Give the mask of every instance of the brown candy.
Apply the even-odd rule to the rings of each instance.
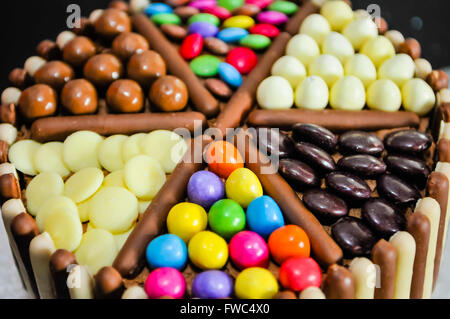
[[[162,76],[166,75],[166,66],[165,62],[161,56],[157,52],[150,50],[148,50],[141,53],[134,54],[130,59],[127,66],[127,73],[129,77],[137,82],[144,87],[148,87],[158,78]]]
[[[205,85],[208,90],[215,95],[221,98],[228,98],[232,95],[233,91],[231,89],[226,83],[221,80],[213,78],[207,78],[209,79],[205,80]]]
[[[207,50],[216,55],[227,55],[230,50],[230,48],[227,43],[217,38],[213,37],[209,37],[204,39],[204,45]]]
[[[15,104],[4,104],[0,106],[0,121],[3,123],[9,123],[15,125],[16,121],[16,108]]]
[[[126,79],[121,79],[123,80],[118,80],[112,83],[108,89],[106,99],[108,106],[117,112],[127,113],[140,111],[142,108],[144,103],[144,99],[142,90],[138,83],[132,80]]]
[[[94,56],[89,59],[85,65],[83,70],[84,72],[84,76],[89,80],[96,86],[105,87],[114,81],[120,78],[122,74],[122,64],[118,58],[111,54],[107,53],[103,53]]]
[[[187,34],[187,30],[181,26],[173,24],[163,24],[161,27],[161,31],[167,36],[172,39],[177,40],[181,40],[185,38]]]
[[[90,34],[92,31],[93,27],[89,20],[89,18],[85,17],[80,17],[78,22],[77,20],[78,26],[75,26],[72,30],[75,34],[79,35],[83,35]]]
[[[128,14],[118,9],[114,8],[110,8],[105,10],[99,18],[95,21],[94,26],[95,30],[97,34],[108,39],[110,39],[122,32],[131,32],[131,22]]]
[[[61,93],[61,103],[70,113],[75,114],[85,114],[94,113],[97,109],[98,103],[97,92],[94,86],[88,81],[84,79],[77,79],[69,82],[65,85]]]
[[[20,111],[26,118],[31,119],[52,115],[55,113],[57,106],[57,95],[55,91],[49,86],[45,84],[37,84],[30,87],[23,91],[18,102]]]
[[[142,52],[149,49],[149,45],[146,39],[140,35],[136,33],[130,32],[124,32],[117,36],[114,40],[112,44],[112,52],[122,60],[128,60],[133,54]]]
[[[125,1],[117,0],[113,0],[113,1],[109,3],[108,7],[110,8],[114,8],[122,11],[127,12],[129,11],[129,7],[127,3]]]
[[[84,36],[77,36],[64,46],[63,53],[63,60],[72,65],[76,67],[83,66],[87,60],[96,54],[96,48],[93,42],[88,38]]]
[[[438,142],[438,151],[439,161],[444,162],[450,162],[450,140],[446,139],[440,139]]]
[[[336,264],[332,264],[328,269],[324,282],[324,291],[327,299],[355,299],[355,282],[351,272],[344,267]]]
[[[275,299],[298,299],[296,295],[293,291],[287,290],[283,291],[281,291],[276,294]]]
[[[379,18],[375,18],[374,21],[375,22],[377,26],[378,32],[380,35],[384,34],[388,29],[388,25],[385,19],[381,17],[377,17]]]
[[[427,76],[426,80],[427,82],[431,87],[434,91],[441,91],[439,90],[444,89],[448,88],[449,82],[448,76],[447,73],[441,70],[434,70]]]
[[[120,274],[117,270],[110,266],[102,267],[94,277],[96,285],[96,294],[98,298],[107,299],[120,299],[124,289],[122,278]]]
[[[173,111],[177,111],[181,110],[186,106],[189,96],[187,88],[183,81],[174,76],[168,75],[162,77],[155,81],[151,88],[150,93],[150,99],[152,103],[162,110],[168,112]]]
[[[179,16],[182,20],[186,20],[190,18],[190,17],[199,13],[199,11],[197,8],[188,6],[181,6],[174,9],[173,13]]]
[[[69,291],[67,286],[68,268],[71,265],[76,265],[77,263],[76,259],[74,254],[64,249],[57,249],[52,255],[50,259],[49,265],[55,286],[56,294],[59,299],[70,299]]]
[[[233,11],[233,15],[243,15],[252,17],[259,13],[261,11],[259,7],[255,5],[251,4],[244,4],[244,5],[240,7]]]
[[[48,40],[42,40],[38,45],[36,49],[38,55],[47,60],[50,60],[55,59],[59,57],[61,52],[58,46],[54,41]]]
[[[14,87],[21,89],[25,88],[30,81],[29,75],[28,74],[26,70],[21,68],[15,68],[9,73],[9,77],[8,77],[10,84]]]
[[[190,2],[190,0],[167,0],[164,2],[170,6],[175,7],[176,7],[184,5]]]
[[[73,69],[69,65],[64,62],[60,61],[51,61],[46,63],[36,71],[34,75],[34,79],[36,83],[41,84],[46,84],[50,86],[56,90],[60,90],[67,82],[74,78],[74,73]]]
[[[420,44],[417,40],[412,38],[407,38],[399,47],[399,52],[397,53],[404,53],[410,55],[413,60],[420,58],[421,54],[421,48]]]
[[[5,174],[0,176],[0,193],[1,197],[5,200],[13,198],[20,198],[20,188],[19,183],[17,179],[13,173],[8,173],[10,174]]]

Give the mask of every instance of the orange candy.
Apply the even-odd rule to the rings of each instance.
[[[234,145],[226,141],[217,141],[210,144],[207,151],[206,158],[210,171],[214,172],[214,173],[223,178],[227,178],[234,170],[244,167],[244,162],[242,156]]]
[[[281,265],[286,259],[293,257],[309,257],[310,253],[310,242],[308,237],[304,230],[298,226],[294,225],[286,225],[275,230],[270,236],[268,242],[270,253],[276,262]]]

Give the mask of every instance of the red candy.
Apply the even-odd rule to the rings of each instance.
[[[270,5],[273,1],[271,0],[245,0],[246,4],[250,4],[258,6],[261,10],[262,9]]]
[[[270,252],[275,261],[279,264],[281,264],[286,260],[292,257],[309,257],[310,253],[310,242],[308,237],[304,230],[298,226],[294,225],[286,225],[275,230],[270,236],[268,242]]]
[[[228,54],[226,58],[226,62],[230,64],[236,68],[241,74],[246,74],[250,72],[254,68],[257,63],[257,57],[255,53],[250,49],[242,47],[238,47],[231,50]]]
[[[266,36],[270,38],[276,37],[280,32],[278,28],[270,24],[256,24],[258,25],[254,25],[249,31],[253,34],[258,34]]]
[[[202,52],[203,46],[203,39],[201,35],[196,33],[195,33],[188,35],[183,41],[180,47],[180,53],[183,58],[187,60],[190,60],[196,57]]]
[[[279,277],[281,284],[286,288],[295,291],[301,291],[307,288],[312,286],[316,287],[320,287],[321,283],[321,270],[318,264],[311,258],[297,257],[299,258],[291,258],[285,261],[280,268]]]
[[[206,8],[202,10],[200,10],[204,13],[208,13],[213,15],[222,20],[229,18],[231,15],[230,11],[225,8],[221,7],[212,7],[210,8]]]

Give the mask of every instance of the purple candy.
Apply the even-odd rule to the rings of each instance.
[[[192,175],[188,183],[187,190],[189,200],[193,203],[195,203],[207,209],[213,205],[217,201],[224,198],[225,192],[224,184],[220,178],[215,174],[209,171],[204,170],[196,172]]]
[[[196,276],[193,282],[192,287],[192,292],[195,297],[206,299],[212,299],[225,298],[230,296],[232,292],[233,288],[233,282],[231,278],[225,272],[217,270],[211,270],[202,272]]]
[[[217,4],[216,0],[196,0],[198,1],[193,1],[188,4],[188,6],[196,8],[199,10],[201,10],[213,8],[217,6]]]
[[[188,29],[188,34],[196,33],[200,34],[203,38],[210,37],[214,37],[218,32],[219,31],[218,27],[210,23],[203,21],[198,21],[191,23]]]
[[[261,23],[272,24],[276,25],[284,23],[288,20],[288,17],[283,13],[275,11],[264,11],[266,12],[262,12],[257,15],[257,20]]]

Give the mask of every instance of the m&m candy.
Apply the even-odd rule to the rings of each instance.
[[[247,220],[248,225],[251,230],[257,233],[261,236],[265,238],[269,236],[273,231],[285,225],[283,215],[280,209],[275,201],[271,197],[264,195],[253,200],[248,207],[246,212]]]
[[[194,265],[202,269],[219,269],[223,267],[227,261],[228,257],[228,249],[226,241],[218,235],[210,231],[202,231],[193,236],[189,242],[188,247],[188,253],[190,259]]]
[[[209,171],[203,170],[197,172],[193,174],[189,180],[187,188],[187,192],[189,200],[194,203],[199,205],[207,209],[213,205],[217,201],[225,197],[225,188],[224,184],[220,178],[215,174]]]
[[[245,228],[246,220],[245,213],[241,206],[236,202],[230,199],[222,199],[213,204],[209,212],[208,217],[209,221],[209,225],[213,231],[224,238],[228,240],[237,233]]]
[[[275,230],[270,236],[268,242],[270,252],[272,256],[277,263],[281,265],[286,259],[293,257],[309,257],[310,253],[310,242],[308,237],[304,230],[298,226],[294,225],[287,225],[282,227]]]
[[[226,141],[217,141],[210,144],[207,151],[206,155],[206,159],[208,166],[210,170],[218,175],[223,178],[227,178],[233,171],[244,166],[244,162],[242,156],[234,145]]]
[[[235,292],[237,297],[243,299],[270,299],[274,297],[278,292],[278,284],[276,279],[270,271],[264,268],[256,267],[252,267],[244,270],[237,276],[235,284]]]
[[[147,261],[151,268],[169,267],[178,269],[178,270],[182,269],[185,265],[187,260],[187,249],[186,245],[181,238],[175,235],[171,234],[164,234],[153,239],[147,247],[146,254]]]
[[[247,74],[256,66],[258,59],[254,51],[248,48],[240,47],[236,47],[229,52],[226,58],[226,62],[232,65],[242,74]]]
[[[279,278],[282,285],[286,288],[295,291],[301,291],[311,286],[316,287],[320,287],[321,283],[321,270],[318,264],[312,258],[298,257],[296,258],[291,258],[285,261],[282,265],[280,269]]]
[[[250,170],[246,168],[238,168],[230,174],[226,181],[225,186],[227,197],[234,200],[244,207],[247,207],[254,199],[263,195],[263,190],[260,182],[257,176]]]
[[[213,299],[226,298],[230,296],[233,290],[233,282],[230,276],[223,271],[215,270],[211,270],[202,272],[195,277],[192,286],[192,293],[194,297],[205,299]]]
[[[163,267],[155,270],[149,274],[145,282],[144,288],[149,298],[153,299],[163,297],[171,297],[176,299],[180,299],[184,296],[186,288],[186,283],[184,278],[182,274],[176,269],[168,267]]]
[[[178,236],[186,243],[190,240],[192,236],[206,229],[207,225],[207,220],[208,218],[205,210],[199,205],[192,203],[183,202],[176,205],[170,210],[167,219],[167,227],[169,233],[174,234]]]
[[[230,257],[233,262],[237,268],[242,269],[252,267],[267,267],[269,258],[269,250],[267,245],[263,238],[257,234],[253,232],[249,231],[242,231],[234,236],[231,240],[229,246]]]

